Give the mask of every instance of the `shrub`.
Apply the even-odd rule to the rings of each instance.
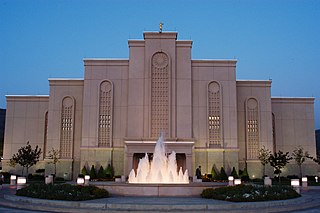
[[[90,179],[95,179],[96,177],[96,172],[93,164],[90,171]]]
[[[81,169],[81,173],[83,176],[88,175],[88,172],[86,166],[83,166],[82,171]]]
[[[36,174],[28,174],[28,180],[39,181],[44,181],[45,179],[46,178],[42,175]]]
[[[102,179],[106,177],[106,175],[102,166],[101,165],[97,175],[97,178]]]
[[[66,180],[62,177],[56,177],[55,180],[57,182],[64,182]]]
[[[236,186],[232,186],[217,188],[209,188],[204,190],[201,194],[201,198],[215,199],[228,201],[239,202],[248,202],[263,201],[278,200],[282,200],[295,198],[301,196],[290,186],[267,186],[245,185],[238,185]]]
[[[213,164],[211,171],[212,178],[211,176],[211,178],[215,180],[218,178],[218,175],[215,169],[215,167]]]
[[[240,178],[239,177],[235,168],[234,166],[233,169],[231,173],[231,177],[232,176],[236,179]]]
[[[39,173],[44,173],[45,171],[45,169],[38,169],[34,172]]]
[[[217,179],[222,180],[228,180],[228,176],[225,171],[223,167],[221,167],[220,174],[219,173],[219,178]]]
[[[250,179],[247,169],[247,167],[245,167],[241,175],[241,180],[244,181],[249,181]]]
[[[114,174],[114,170],[112,166],[109,164],[108,165],[105,172],[106,173],[106,177],[109,178],[113,178]]]
[[[98,187],[90,185],[91,186],[85,186],[65,184],[58,184],[54,185],[50,184],[42,184],[36,183],[38,184],[31,184],[24,188],[17,190],[16,195],[19,196],[24,196],[43,199],[58,200],[62,200],[75,201],[95,199],[100,198],[104,198],[109,196],[108,190],[98,188]]]

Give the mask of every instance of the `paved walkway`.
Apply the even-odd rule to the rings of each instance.
[[[125,212],[194,212],[258,212],[299,212],[320,213],[320,187],[311,187],[306,191],[302,191],[302,197],[294,199],[280,201],[260,202],[245,202],[239,203],[206,199],[194,197],[190,198],[174,197],[113,197],[101,199],[75,202],[65,201],[58,201],[37,199],[15,196],[15,188],[9,185],[4,185],[0,192],[0,206],[6,208],[25,209],[34,211],[51,212]]]

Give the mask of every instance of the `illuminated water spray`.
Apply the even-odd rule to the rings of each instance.
[[[164,140],[162,133],[156,144],[153,155],[153,159],[150,164],[147,152],[144,158],[141,159],[140,158],[136,174],[133,168],[129,175],[129,183],[185,183],[189,183],[188,169],[183,172],[181,166],[178,173],[177,169],[176,154],[173,150],[171,154],[166,156]]]

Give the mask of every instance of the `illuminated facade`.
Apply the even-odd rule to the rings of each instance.
[[[82,167],[114,165],[116,175],[128,174],[131,169],[137,167],[138,160],[147,152],[152,153],[155,143],[161,132],[165,135],[167,152],[174,150],[177,154],[178,165],[194,173],[196,167],[200,165],[203,173],[209,173],[213,165],[219,169],[223,166],[229,173],[233,167],[242,169],[247,165],[250,176],[262,177],[262,167],[257,157],[259,148],[263,146],[272,151],[279,150],[291,152],[299,145],[315,157],[314,116],[314,98],[271,98],[271,80],[236,80],[236,60],[196,60],[191,58],[192,40],[177,40],[177,32],[144,32],[144,40],[129,40],[130,59],[84,59],[84,79],[49,79],[50,91],[49,96],[7,96],[7,110],[4,152],[4,162],[9,160],[18,149],[29,141],[31,145],[39,145],[44,152],[41,160],[33,169],[46,167],[46,173],[51,173],[53,166],[45,156],[52,147],[61,151],[61,158],[58,164],[58,176],[62,176],[66,173],[74,177],[78,175]],[[304,167],[306,175],[316,173],[314,165],[311,161],[307,161]],[[297,174],[298,167],[293,163],[286,167],[285,174]],[[15,170],[4,163],[4,170]],[[273,174],[270,167],[268,173]]]

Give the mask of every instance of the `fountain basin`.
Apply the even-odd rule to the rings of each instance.
[[[135,184],[123,183],[119,183],[111,182],[113,183],[97,182],[89,183],[98,187],[106,189],[111,195],[111,196],[115,195],[120,196],[141,196],[164,197],[199,197],[203,190],[207,188],[211,188],[222,187],[227,185],[227,183],[201,183],[179,184],[141,184],[137,183]]]

